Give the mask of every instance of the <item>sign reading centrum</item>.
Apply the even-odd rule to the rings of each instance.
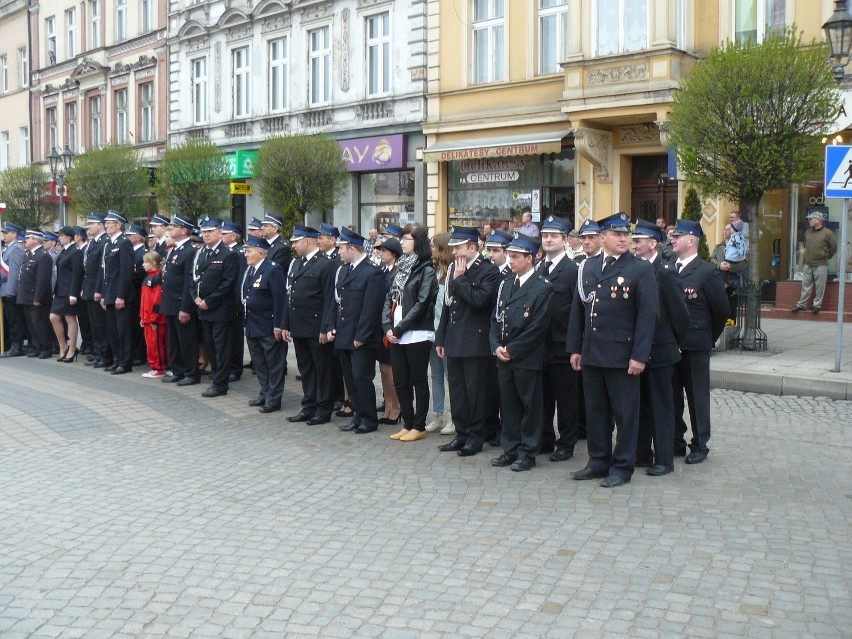
[[[446,161],[503,157],[533,155],[538,155],[544,152],[541,145],[537,143],[528,144],[467,149],[450,151],[441,151],[435,154],[438,161]]]

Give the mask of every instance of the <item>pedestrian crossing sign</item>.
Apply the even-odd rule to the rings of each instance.
[[[829,198],[852,198],[852,146],[846,145],[826,145],[825,165],[824,197]]]

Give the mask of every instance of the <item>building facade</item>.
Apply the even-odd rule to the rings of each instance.
[[[3,116],[0,120],[0,171],[27,165],[31,158],[31,144],[30,95],[29,91],[30,73],[30,63],[28,33],[28,4],[26,0],[6,0],[0,3],[0,112]]]
[[[425,116],[426,36],[426,0],[245,0],[198,2],[172,0],[169,10],[170,92],[170,141],[175,144],[196,137],[208,137],[229,155],[233,181],[253,183],[252,161],[261,143],[269,137],[294,133],[328,133],[337,138],[352,176],[335,210],[324,213],[325,221],[366,230],[393,222],[424,220],[424,164],[417,160],[417,149],[424,146],[421,123]],[[232,218],[239,222],[262,216],[263,206],[257,193],[233,196]],[[324,214],[317,211],[309,221],[318,223]]]

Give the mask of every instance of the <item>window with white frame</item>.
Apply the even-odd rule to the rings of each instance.
[[[269,68],[269,108],[271,112],[279,112],[285,110],[288,105],[289,55],[288,46],[289,42],[287,36],[281,38],[270,40],[268,44]]]
[[[101,0],[90,0],[90,49],[99,48],[101,45],[101,13],[102,7]]]
[[[193,120],[195,125],[207,123],[208,114],[208,97],[207,74],[207,57],[191,60],[192,78]]]
[[[78,108],[76,102],[69,102],[65,104],[65,139],[67,144],[71,151],[76,152],[77,148],[77,112]]]
[[[127,0],[116,0],[116,20],[115,33],[116,41],[119,42],[126,40],[128,36],[127,25]]]
[[[310,105],[321,105],[329,102],[331,89],[331,61],[330,38],[330,28],[326,26],[319,29],[308,31],[309,41],[310,99]]]
[[[117,90],[114,94],[115,112],[115,129],[116,141],[120,144],[124,144],[128,142],[128,115],[127,111],[128,91],[126,88]]]
[[[24,47],[17,49],[18,68],[19,74],[19,87],[22,88],[29,86],[29,67],[27,49]]]
[[[142,0],[142,32],[147,33],[151,31],[155,28],[155,20],[156,0]]]
[[[9,130],[0,132],[0,171],[4,171],[8,169],[10,164],[10,139]]]
[[[89,122],[90,126],[89,147],[93,149],[99,147],[102,139],[101,120],[101,96],[89,97]]]
[[[57,147],[58,143],[57,132],[57,109],[54,107],[46,109],[46,123],[47,129],[45,138],[47,145],[46,154],[48,154]]]
[[[248,47],[243,47],[232,50],[232,74],[233,82],[232,89],[233,117],[237,118],[250,116],[250,56]]]
[[[66,45],[66,58],[69,59],[74,58],[77,54],[77,50],[76,43],[77,37],[76,8],[65,10]]]
[[[150,142],[154,140],[154,89],[153,82],[146,82],[138,86],[140,111],[140,142]]]
[[[504,0],[473,0],[474,11],[473,28],[473,83],[480,83],[498,82],[504,80],[505,70],[504,13]]]
[[[8,73],[8,60],[5,54],[0,57],[0,90],[4,94],[8,92],[9,88]]]
[[[19,127],[18,152],[18,163],[20,167],[29,164],[30,159],[29,148],[29,130],[27,126]]]
[[[649,20],[648,0],[597,0],[596,9],[596,55],[601,56],[632,52],[646,49],[648,40]]]
[[[366,27],[368,96],[376,96],[390,93],[390,19],[389,12],[374,15],[366,18]]]
[[[56,37],[56,20],[54,16],[52,16],[45,19],[45,53],[48,64],[52,65],[57,62]]]
[[[734,30],[736,42],[742,42],[747,40],[762,41],[766,33],[783,31],[786,24],[786,0],[734,0]]]
[[[543,75],[556,73],[560,71],[559,63],[567,58],[568,48],[568,0],[539,0],[539,73]]]

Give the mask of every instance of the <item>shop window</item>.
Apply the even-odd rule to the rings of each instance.
[[[567,58],[568,36],[568,0],[540,0],[539,25],[540,75],[552,74],[560,72],[559,63]]]
[[[480,83],[498,82],[504,80],[505,70],[504,13],[504,0],[473,0],[474,10],[473,35],[473,83]]]
[[[736,42],[741,42],[749,40],[762,41],[767,31],[783,31],[786,23],[786,0],[734,0],[734,30]]]
[[[647,48],[649,24],[648,0],[597,0],[596,9],[596,55],[601,56],[625,53],[643,50]]]
[[[360,197],[359,203],[361,212],[360,227],[362,234],[366,236],[370,229],[380,230],[391,223],[402,226],[414,221],[414,171],[408,170],[376,173],[363,173],[359,175]]]

